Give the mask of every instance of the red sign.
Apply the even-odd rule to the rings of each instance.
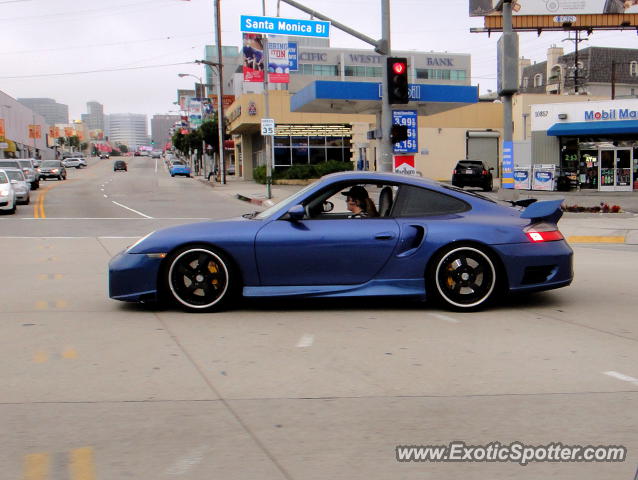
[[[5,123],[4,119],[0,119],[0,138],[4,138],[6,133],[5,130]]]
[[[30,124],[29,126],[28,124],[28,138],[35,139],[40,139],[41,137],[41,126],[39,125],[34,125]]]
[[[394,172],[407,175],[416,175],[415,161],[415,157],[412,155],[395,155],[393,158],[393,166]]]

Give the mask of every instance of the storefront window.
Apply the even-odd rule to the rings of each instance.
[[[326,145],[329,147],[342,147],[344,143],[343,138],[344,137],[326,137]]]
[[[292,146],[295,147],[307,147],[308,145],[308,137],[304,136],[293,136],[292,138],[291,136]]]
[[[335,160],[338,161],[342,161],[344,160],[343,153],[343,149],[341,148],[329,148],[327,149],[326,150],[326,155],[327,161]]]
[[[326,149],[324,148],[310,148],[310,162],[311,164],[315,164],[322,163],[326,161]]]
[[[291,166],[291,152],[290,148],[277,148],[277,146],[274,150],[274,162],[275,166]]]
[[[275,136],[274,145],[275,147],[284,146],[289,147],[290,145],[290,137],[288,136]]]
[[[580,162],[579,179],[581,188],[586,189],[598,189],[598,150],[580,150]]]
[[[309,152],[308,148],[291,148],[292,158],[292,164],[308,164],[308,156]]]

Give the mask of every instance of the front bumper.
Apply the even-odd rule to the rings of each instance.
[[[60,172],[56,173],[48,172],[43,172],[40,174],[40,178],[42,179],[51,178],[58,178],[61,174]]]
[[[111,259],[109,263],[109,297],[120,301],[137,302],[157,299],[158,279],[158,275],[162,259],[156,258],[150,258],[143,254],[133,254],[122,251]]]
[[[17,192],[16,190],[16,200],[22,202],[26,201],[29,197],[29,191],[23,192]]]
[[[573,251],[565,240],[540,243],[529,243],[498,245],[493,246],[502,259],[508,278],[510,292],[524,292],[539,291],[559,288],[570,285],[573,279]]]

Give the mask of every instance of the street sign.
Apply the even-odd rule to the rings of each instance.
[[[392,125],[402,125],[407,127],[407,140],[393,144],[393,153],[418,153],[418,137],[417,114],[417,110],[392,110]]]
[[[261,134],[264,136],[274,136],[275,134],[275,120],[273,119],[262,118],[261,121]]]
[[[0,142],[0,149],[7,149],[9,147],[8,143],[4,142]]]
[[[330,22],[293,19],[288,19],[276,17],[250,16],[241,15],[240,31],[251,33],[276,34],[283,35],[325,38],[329,38],[329,32]]]
[[[514,177],[514,162],[513,141],[503,141],[503,152],[502,175],[501,184],[502,188],[507,189],[513,189],[515,184]]]
[[[416,175],[415,161],[415,157],[411,155],[395,155],[393,158],[393,169],[395,173],[406,175]]]
[[[297,52],[298,46],[297,42],[292,42],[288,41],[288,48],[289,70],[292,71],[298,71],[298,61]]]

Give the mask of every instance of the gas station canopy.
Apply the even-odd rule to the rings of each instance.
[[[291,111],[309,113],[374,114],[381,110],[381,83],[365,82],[315,81],[291,97]],[[410,84],[410,103],[398,106],[402,108],[416,109],[419,115],[428,115],[438,113],[478,102],[478,87],[470,86],[437,85],[431,84]]]

